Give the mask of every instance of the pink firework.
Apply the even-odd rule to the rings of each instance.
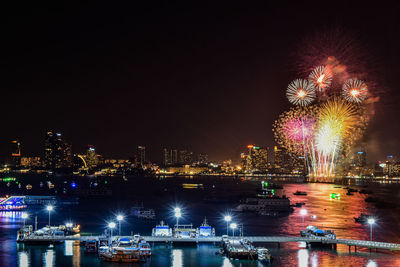
[[[287,139],[291,140],[294,142],[301,142],[306,141],[312,138],[313,138],[315,130],[316,122],[314,118],[306,116],[302,117],[297,117],[289,119],[283,126],[283,129],[285,133]]]

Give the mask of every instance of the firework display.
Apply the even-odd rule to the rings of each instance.
[[[296,106],[280,115],[279,119],[274,122],[273,129],[275,138],[279,145],[286,149],[290,154],[303,157],[310,177],[335,177],[338,162],[347,156],[351,149],[362,137],[368,122],[365,106],[361,104],[367,102],[368,92],[367,85],[363,81],[355,79],[347,79],[342,85],[343,77],[338,78],[335,83],[336,89],[333,85],[335,77],[329,70],[329,66],[317,66],[309,75],[307,80],[297,79],[289,84],[286,94],[289,102]],[[316,95],[315,89],[322,93]],[[342,94],[336,93],[341,90]]]
[[[315,97],[315,92],[314,85],[310,82],[306,80],[300,79],[296,79],[289,84],[286,93],[288,100],[293,104],[297,105],[304,106],[308,105],[314,101]]]
[[[330,70],[327,67],[323,66],[318,66],[311,72],[308,78],[314,85],[319,91],[322,91],[330,86],[332,82],[332,74]]]
[[[350,79],[343,85],[342,90],[342,94],[345,99],[351,102],[355,102],[360,103],[366,99],[368,91],[367,89],[367,85],[362,81],[355,79]]]

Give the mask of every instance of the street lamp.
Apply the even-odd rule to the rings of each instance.
[[[48,212],[49,216],[49,229],[50,227],[50,214],[54,207],[52,205],[48,205],[46,208]]]
[[[304,220],[304,216],[307,214],[307,210],[306,209],[302,209],[301,208],[300,213],[302,216],[303,230],[305,230]]]
[[[109,229],[110,227],[111,233],[111,238],[112,240],[113,229],[114,227],[115,229],[116,225],[114,222],[110,222],[108,225]]]
[[[72,228],[73,224],[70,222],[68,223],[67,223],[64,225],[68,228]]]
[[[233,232],[233,237],[235,234],[235,229],[237,228],[237,224],[235,223],[231,223],[230,226],[231,227]]]
[[[372,241],[372,227],[375,222],[375,219],[371,218],[370,217],[367,221],[370,226],[370,241]]]
[[[176,226],[178,229],[179,222],[179,218],[180,218],[182,217],[181,208],[177,207],[173,209],[175,210],[174,211],[177,222],[176,221]]]
[[[121,221],[125,218],[121,215],[119,215],[118,214],[117,219],[119,223],[119,236],[121,236]]]
[[[226,226],[227,234],[229,237],[229,232],[228,231],[229,227],[229,223],[232,219],[233,218],[229,215],[225,215],[227,216],[224,216],[224,220],[226,221]]]
[[[24,228],[25,226],[25,222],[28,217],[28,214],[27,213],[23,213],[22,216],[22,217],[24,224]]]

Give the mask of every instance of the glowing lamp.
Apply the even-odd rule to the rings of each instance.
[[[225,217],[224,215],[224,219],[226,222],[230,222],[232,219],[232,217],[230,215],[226,215]]]
[[[369,222],[367,223],[371,225],[375,223],[375,219],[371,218],[370,218],[366,221]]]
[[[110,222],[108,225],[108,227],[112,229],[116,227],[116,224],[114,222]]]
[[[118,221],[120,221],[124,219],[125,218],[121,215],[118,215],[117,218]]]
[[[301,215],[304,216],[307,214],[307,210],[305,209],[301,209],[300,212]]]

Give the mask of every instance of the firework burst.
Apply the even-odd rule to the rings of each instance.
[[[319,91],[323,91],[331,85],[333,76],[331,71],[325,66],[318,66],[311,72],[308,78],[314,85]]]
[[[289,84],[286,93],[288,99],[292,104],[302,106],[306,106],[310,104],[314,101],[316,96],[315,93],[314,85],[310,82],[306,80],[300,79],[296,79]]]
[[[366,98],[368,93],[368,89],[366,84],[363,81],[355,79],[349,79],[349,80],[345,82],[342,88],[342,94],[343,96],[347,101],[359,103],[363,102]]]

